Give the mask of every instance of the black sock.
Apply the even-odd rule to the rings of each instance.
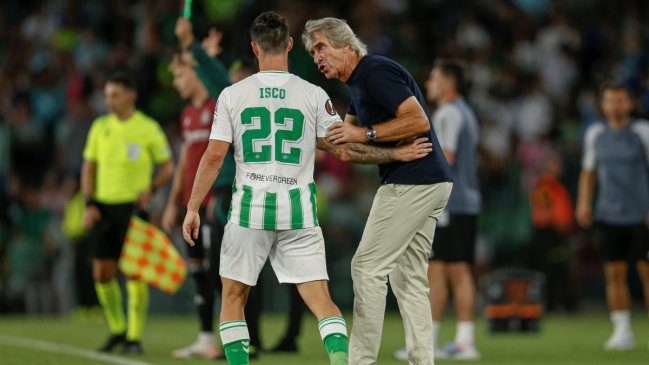
[[[205,270],[200,270],[192,274],[192,276],[196,284],[197,291],[195,299],[195,303],[197,308],[201,324],[201,332],[213,332],[214,310],[215,295],[213,287]]]

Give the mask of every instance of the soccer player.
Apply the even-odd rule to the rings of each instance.
[[[630,321],[630,296],[627,282],[628,262],[634,262],[644,287],[645,304],[649,305],[649,122],[632,119],[630,115],[634,107],[631,93],[623,84],[604,84],[601,90],[601,107],[605,120],[592,125],[586,130],[576,213],[577,222],[583,227],[590,227],[594,221],[598,239],[601,243],[605,267],[607,301],[613,326],[613,332],[603,347],[608,350],[627,350],[634,347],[634,338]],[[592,200],[596,185],[599,187],[594,215],[592,211]]]
[[[390,146],[418,137],[424,137],[432,142],[432,152],[415,161],[379,163],[379,172],[382,184],[375,197],[361,241],[352,261],[352,276],[355,294],[353,324],[350,346],[350,362],[356,365],[375,364],[379,351],[384,315],[388,276],[404,320],[409,361],[416,364],[430,364],[434,362],[431,312],[428,299],[429,288],[426,270],[436,224],[449,198],[452,186],[452,173],[445,159],[427,113],[424,96],[407,70],[395,62],[381,56],[367,55],[366,47],[357,37],[344,20],[332,18],[307,21],[302,38],[320,72],[328,79],[337,79],[348,84],[352,99],[344,123],[337,123],[328,130],[325,148],[350,143],[369,143]]]
[[[443,214],[444,219],[439,222],[429,259],[428,278],[431,290],[429,297],[433,319],[433,334],[437,358],[476,359],[481,357],[475,346],[474,325],[473,320],[476,292],[472,271],[474,261],[477,230],[477,220],[481,205],[481,198],[477,176],[477,151],[479,140],[479,126],[475,115],[462,96],[462,92],[465,82],[463,66],[456,61],[442,59],[437,61],[426,83],[428,101],[436,102],[437,108],[433,116],[433,124],[445,156],[453,172],[454,184],[449,201]],[[453,301],[458,322],[456,326],[455,340],[443,348],[437,347],[440,321],[446,305],[449,287],[453,293]]]
[[[154,192],[169,181],[173,174],[173,166],[170,149],[165,134],[158,123],[135,108],[137,94],[134,80],[124,74],[115,74],[108,79],[104,88],[106,100],[110,113],[96,119],[91,126],[83,154],[84,160],[82,171],[82,190],[87,203],[84,215],[84,226],[92,229],[89,238],[93,245],[93,276],[98,297],[108,323],[111,335],[106,343],[99,350],[107,353],[122,344],[124,353],[142,353],[141,338],[148,305],[148,287],[145,282],[134,278],[127,278],[128,308],[128,324],[123,313],[121,291],[115,276],[119,259],[131,217],[137,211],[145,211]],[[160,165],[156,176],[152,179],[154,165]]]
[[[162,227],[168,231],[175,225],[178,215],[178,205],[186,206],[189,200],[194,179],[201,158],[207,146],[211,129],[211,119],[215,105],[214,100],[210,98],[206,89],[198,79],[194,70],[191,65],[184,62],[181,57],[177,56],[172,61],[173,84],[183,99],[189,99],[190,103],[183,109],[180,120],[183,140],[170,194],[162,218]],[[209,263],[206,257],[206,251],[209,247],[208,242],[203,242],[210,239],[211,228],[206,223],[205,215],[208,202],[212,197],[211,191],[201,203],[199,211],[204,225],[201,230],[195,245],[189,247],[188,251],[189,259],[189,270],[196,285],[195,303],[197,308],[201,330],[196,341],[189,346],[172,352],[174,358],[190,358],[194,357],[209,358],[217,358],[220,354],[220,350],[216,348],[213,330],[215,291],[208,272]]]
[[[318,319],[320,333],[332,365],[347,364],[347,335],[345,320],[329,296],[323,236],[317,222],[315,186],[313,176],[316,141],[324,139],[327,127],[340,120],[327,95],[323,90],[287,72],[288,68],[288,53],[293,45],[286,20],[275,12],[264,12],[253,21],[250,31],[252,49],[259,61],[260,72],[224,90],[218,100],[210,142],[199,166],[183,227],[184,238],[193,245],[200,226],[199,205],[219,172],[223,157],[231,144],[235,147],[236,174],[232,204],[221,250],[220,274],[223,282],[220,331],[228,363],[233,365],[248,364],[249,337],[243,311],[251,285],[255,285],[265,261],[269,259],[280,282],[297,284],[299,291],[307,306]],[[413,159],[429,153],[431,147],[426,143],[412,143],[405,146],[381,149],[363,146],[338,149],[338,153],[350,159],[360,159],[378,155],[388,158]]]

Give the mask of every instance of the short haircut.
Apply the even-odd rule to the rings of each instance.
[[[285,52],[288,46],[289,36],[288,21],[278,13],[274,11],[268,11],[257,16],[250,27],[250,34],[251,40],[257,44],[263,52],[271,54],[281,54]]]
[[[131,91],[137,92],[137,84],[134,77],[131,74],[124,71],[119,71],[112,74],[107,78],[106,82],[108,82],[122,85],[122,86]]]
[[[607,91],[622,91],[626,92],[629,97],[632,98],[634,97],[632,90],[625,84],[621,82],[615,81],[605,81],[600,85],[599,94],[600,98],[603,97],[604,93]]]
[[[345,20],[331,17],[327,17],[322,19],[310,20],[306,22],[302,36],[302,40],[307,51],[311,52],[312,45],[311,41],[314,35],[321,32],[326,36],[335,48],[341,48],[348,45],[355,50],[358,55],[363,56],[367,55],[367,46],[359,39]]]
[[[466,84],[465,73],[463,63],[460,61],[452,59],[440,58],[435,61],[434,68],[439,69],[446,78],[452,79],[455,85],[456,90],[461,94],[465,94]]]

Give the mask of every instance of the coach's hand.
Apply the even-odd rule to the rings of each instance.
[[[341,122],[337,122],[330,126],[328,130],[327,137],[327,141],[334,144],[353,143],[351,142],[363,143],[368,143],[367,134],[367,129],[363,127],[359,127],[354,125],[350,123]]]
[[[578,204],[576,211],[576,219],[578,224],[583,228],[589,228],[592,223],[592,207],[588,204]]]
[[[162,216],[161,225],[164,230],[168,232],[172,229],[176,222],[178,214],[178,207],[174,204],[168,204],[165,208]]]
[[[413,140],[404,144],[400,144],[399,146],[394,148],[394,154],[395,160],[405,162],[411,161],[422,158],[432,152],[432,144],[427,137],[424,137],[413,139]]]
[[[83,222],[84,228],[89,229],[98,221],[100,220],[101,216],[100,212],[97,206],[93,204],[87,206],[85,210],[84,209]]]
[[[198,211],[188,211],[184,220],[182,228],[183,236],[186,242],[193,246],[195,245],[195,241],[198,237],[200,224],[200,217]]]

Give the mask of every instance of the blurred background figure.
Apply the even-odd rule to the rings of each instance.
[[[598,320],[606,310],[605,250],[594,241],[604,242],[600,231],[560,225],[539,225],[535,213],[551,210],[546,199],[539,211],[536,191],[545,191],[549,156],[558,155],[563,169],[559,179],[576,211],[585,130],[602,119],[598,87],[608,78],[629,88],[635,107],[634,118],[646,118],[649,111],[649,2],[637,0],[619,1],[494,0],[490,1],[277,0],[263,1],[194,0],[191,21],[195,35],[190,48],[198,75],[213,99],[222,88],[257,70],[255,62],[239,62],[249,51],[248,25],[260,12],[276,8],[289,21],[292,37],[298,40],[307,19],[331,16],[347,19],[373,54],[385,55],[403,64],[422,88],[437,57],[462,59],[471,86],[464,97],[474,111],[480,125],[478,179],[483,201],[478,227],[476,263],[481,262],[476,279],[498,268],[545,266],[561,276],[570,273],[581,313]],[[0,320],[26,311],[26,280],[37,277],[44,294],[32,298],[55,298],[52,305],[45,303],[30,308],[64,314],[97,295],[84,284],[77,295],[76,285],[87,279],[88,267],[77,273],[74,259],[87,256],[75,229],[63,228],[66,214],[75,215],[74,185],[68,182],[81,171],[81,155],[92,120],[109,112],[104,95],[106,76],[119,69],[130,68],[140,86],[136,106],[160,123],[175,152],[183,140],[178,120],[185,104],[174,88],[169,65],[172,55],[184,48],[174,34],[182,0],[118,0],[12,1],[0,1]],[[350,265],[378,184],[374,167],[348,164],[324,153],[315,168],[320,219],[327,246],[331,296],[345,312],[353,305]],[[281,340],[284,321],[271,313],[287,313],[292,305],[285,287],[278,286],[270,276],[262,275],[259,290],[253,290],[247,311],[270,313],[263,318],[274,327],[263,339],[270,350]],[[344,85],[323,80],[308,53],[300,45],[289,53],[290,72],[324,88],[338,111],[346,110],[350,100]],[[185,339],[195,336],[194,289],[189,283],[172,298],[151,290],[150,312],[191,316],[185,323]],[[633,317],[636,340],[644,343],[640,324],[645,319],[645,291],[633,261],[628,262],[628,310],[641,312]],[[198,65],[205,65],[195,51],[203,47],[209,61],[217,54],[226,78],[204,82],[216,73],[201,76]],[[163,188],[151,200],[151,222],[160,224],[169,191]],[[49,221],[47,230],[24,233],[25,216]],[[538,233],[559,235],[562,244],[555,248],[537,239]],[[553,261],[529,260],[534,250],[548,253]],[[24,260],[27,254],[48,263],[36,269]],[[304,353],[308,336],[301,335],[292,342]],[[608,333],[590,331],[591,341],[604,342]],[[225,205],[215,204],[215,215],[228,216]],[[388,295],[387,309],[395,314],[397,301]],[[25,205],[28,189],[36,195],[30,208]],[[563,309],[569,304],[560,300],[547,308]],[[484,361],[489,361],[488,348],[479,344]],[[164,347],[165,354],[185,343]],[[393,342],[389,354],[404,344]],[[289,334],[301,326],[290,324]],[[616,322],[626,323],[624,312]]]
[[[577,221],[583,227],[589,227],[594,223],[603,254],[607,301],[614,330],[603,347],[608,350],[629,350],[635,346],[634,335],[631,328],[630,311],[631,302],[628,283],[629,262],[634,264],[644,287],[645,305],[649,307],[649,121],[632,118],[631,113],[634,107],[631,91],[623,84],[605,83],[601,89],[601,108],[604,116],[603,121],[591,125],[586,131],[577,207]],[[593,214],[592,204],[596,186],[598,193],[596,206]]]
[[[560,155],[555,151],[544,157],[542,170],[529,194],[532,222],[534,228],[529,255],[529,268],[544,273],[546,281],[546,311],[554,311],[562,308],[573,313],[578,307],[577,299],[578,295],[574,276],[571,269],[574,259],[574,255],[572,251],[570,235],[574,228],[574,213],[572,199],[567,189],[560,180],[563,170],[563,162]]]
[[[121,289],[116,278],[118,263],[132,216],[136,213],[146,219],[152,195],[172,178],[173,170],[170,148],[166,137],[157,122],[136,109],[137,90],[134,78],[124,73],[116,73],[109,77],[105,85],[105,97],[110,113],[96,119],[92,124],[83,153],[84,162],[82,167],[81,186],[86,206],[83,217],[84,228],[90,229],[90,238],[93,248],[93,276],[99,301],[104,311],[110,334],[105,344],[97,350],[110,353],[117,346],[122,346],[123,354],[139,354],[143,352],[141,339],[148,308],[148,284],[137,277],[128,277],[126,284],[128,296],[128,322],[123,314]],[[160,167],[152,177],[155,166]]]

